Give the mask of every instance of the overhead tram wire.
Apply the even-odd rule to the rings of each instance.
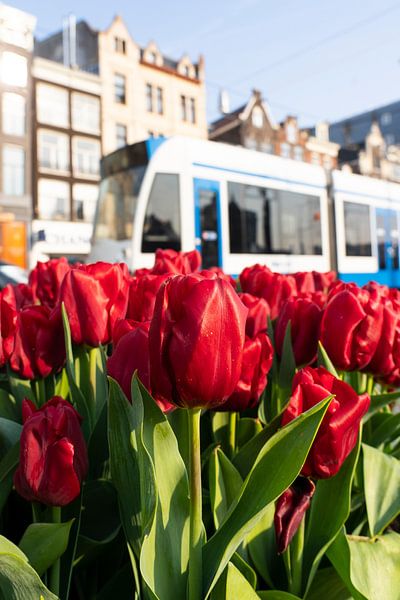
[[[244,81],[247,81],[253,77],[267,70],[273,69],[306,54],[313,51],[323,45],[340,38],[385,16],[395,11],[400,9],[400,3],[398,2],[386,9],[359,21],[351,26],[336,32],[314,43],[304,47],[298,51],[292,53],[258,69],[240,79],[235,80],[229,84],[233,86]]]

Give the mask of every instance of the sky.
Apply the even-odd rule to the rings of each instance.
[[[298,116],[301,126],[312,125],[321,120],[333,121],[389,103],[400,99],[400,1],[388,0],[229,0],[204,0],[197,2],[178,0],[155,0],[151,2],[114,0],[110,3],[97,0],[34,0],[8,0],[7,3],[37,16],[37,38],[43,38],[60,28],[63,17],[71,13],[87,21],[96,29],[106,29],[115,14],[122,15],[133,39],[143,47],[153,39],[163,54],[176,59],[187,53],[195,62],[201,52],[205,58],[207,97],[207,114],[209,121],[219,117],[218,99],[221,88],[229,93],[231,110],[247,102],[254,88],[259,89],[270,106],[272,115],[277,121],[289,114]]]

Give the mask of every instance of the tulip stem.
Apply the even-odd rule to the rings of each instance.
[[[229,435],[229,448],[228,446],[229,454],[229,458],[233,458],[235,454],[236,450],[236,435],[238,416],[238,412],[229,412],[229,423],[228,427]]]
[[[97,353],[98,349],[96,348],[90,348],[89,353],[89,361],[90,377],[90,381],[93,394],[93,399],[94,405],[96,402],[96,382],[97,360]]]
[[[57,559],[50,569],[49,587],[52,592],[58,597],[59,596],[60,576],[60,559]],[[61,507],[52,507],[52,523],[61,523]]]
[[[200,423],[201,409],[188,409],[189,447],[189,454],[190,504],[190,543],[188,589],[188,600],[201,600],[202,596],[202,531],[203,527],[202,518],[202,496],[201,473],[200,432]]]
[[[305,524],[305,518],[303,517],[296,533],[289,547],[290,554],[291,574],[291,580],[289,586],[289,592],[296,596],[301,596],[302,582],[303,557]]]

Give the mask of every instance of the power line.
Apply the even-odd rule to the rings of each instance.
[[[228,85],[235,85],[244,81],[246,81],[259,74],[267,70],[275,68],[313,51],[323,45],[340,38],[383,17],[400,8],[400,3],[396,3],[386,9],[359,21],[351,26],[338,31],[322,39],[315,43],[308,45],[297,51],[289,54],[269,64],[254,71],[243,78],[233,81]]]

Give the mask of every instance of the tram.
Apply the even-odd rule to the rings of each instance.
[[[321,167],[222,143],[179,137],[151,139],[119,149],[102,160],[100,193],[96,212],[90,260],[125,261],[131,270],[152,266],[156,248],[166,248],[187,251],[195,247],[201,252],[203,268],[220,265],[228,274],[237,275],[245,267],[255,263],[265,264],[275,271],[286,273],[309,270],[326,271],[334,268],[343,280],[364,284],[371,279],[395,287],[400,287],[399,250],[400,185],[341,171],[326,171]]]

